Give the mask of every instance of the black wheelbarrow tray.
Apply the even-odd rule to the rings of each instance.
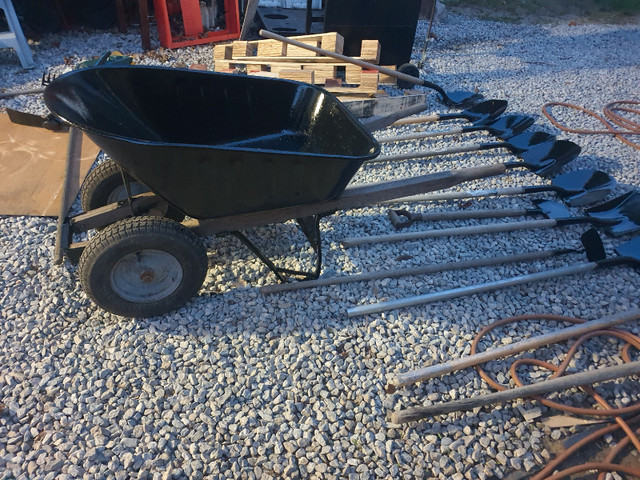
[[[319,87],[291,81],[159,67],[107,65],[73,71],[52,81],[45,90],[45,103],[56,116],[87,134],[117,165],[118,180],[126,193],[124,198],[61,221],[56,249],[61,260],[63,251],[70,260],[78,262],[79,277],[86,292],[100,307],[119,315],[147,317],[162,314],[177,308],[198,292],[206,276],[207,258],[201,236],[232,232],[254,251],[283,282],[292,275],[316,279],[321,269],[319,218],[338,210],[362,207],[390,199],[446,188],[468,180],[502,174],[506,167],[502,164],[464,169],[399,180],[346,187],[363,162],[379,155],[379,144],[335,97]],[[313,272],[295,272],[277,267],[240,231],[251,227],[286,221],[295,218],[317,253]],[[89,240],[73,242],[73,235],[97,228],[101,231]],[[132,184],[144,185],[146,192],[135,196]]]

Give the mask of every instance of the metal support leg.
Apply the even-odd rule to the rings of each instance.
[[[276,276],[280,282],[285,283],[288,281],[288,277],[300,277],[304,280],[312,280],[318,278],[321,270],[322,262],[321,237],[319,223],[322,215],[314,215],[312,216],[296,219],[302,231],[312,247],[316,255],[316,259],[314,269],[309,272],[300,271],[284,268],[277,267],[248,237],[241,232],[237,231],[230,233],[237,238],[255,254]]]

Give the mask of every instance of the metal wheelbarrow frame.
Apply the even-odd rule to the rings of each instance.
[[[70,260],[79,262],[79,276],[86,293],[102,308],[118,315],[144,317],[159,315],[177,308],[198,292],[207,273],[207,257],[201,236],[229,233],[239,238],[284,282],[290,274],[317,279],[322,263],[319,219],[338,210],[362,207],[386,200],[450,187],[465,181],[502,174],[511,166],[502,164],[444,172],[407,179],[345,187],[363,162],[378,155],[380,146],[337,99],[319,87],[296,82],[154,67],[103,66],[72,72],[53,81],[45,92],[45,101],[52,112],[73,126],[82,130],[120,165],[127,198],[61,221],[58,251],[63,251]],[[317,254],[313,272],[299,272],[278,268],[241,231],[247,228],[286,221],[295,218]],[[168,204],[188,216],[183,222],[153,215]],[[248,182],[258,190],[258,194],[229,194],[243,187],[244,174],[259,165]],[[149,187],[150,192],[133,196],[127,175]],[[92,239],[74,243],[73,235],[93,229],[102,230]],[[212,128],[211,118],[218,118],[219,131]],[[239,108],[249,109],[246,115],[237,114]],[[210,182],[226,175],[222,182]],[[278,183],[277,175],[287,177]]]

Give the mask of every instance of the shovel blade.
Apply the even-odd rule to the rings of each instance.
[[[581,147],[573,142],[565,140],[557,140],[553,142],[546,142],[520,155],[527,167],[536,174],[545,177],[553,176],[561,170],[563,166],[575,159],[581,153]]]
[[[581,235],[581,242],[586,252],[587,258],[590,262],[595,262],[603,260],[606,258],[606,254],[602,240],[596,228],[591,228]]]
[[[523,115],[510,115],[492,119],[484,120],[475,124],[482,125],[484,129],[493,135],[506,140],[515,136],[523,132],[534,123],[534,119],[531,117]]]
[[[461,91],[455,91],[453,92],[441,92],[440,95],[441,102],[451,108],[468,108],[479,102],[483,97],[483,95],[478,93]]]
[[[612,225],[604,227],[606,232],[616,236],[640,230],[640,191],[634,190],[615,198],[603,204],[591,208],[586,211],[587,215],[596,219],[607,221],[611,221],[620,220]]]
[[[552,185],[557,188],[558,195],[570,206],[582,206],[602,200],[612,192],[616,185],[616,181],[608,174],[602,171],[590,169],[569,172],[558,176],[553,179]]]
[[[615,251],[626,260],[634,263],[636,267],[640,264],[640,235],[631,240],[620,245],[615,247]]]
[[[552,144],[556,137],[548,133],[536,131],[538,132],[527,132],[521,133],[510,138],[504,145],[513,153],[517,155],[523,154],[535,148],[541,150],[535,150],[541,152],[543,148],[546,148],[545,153],[551,148]],[[539,152],[538,156],[542,154]]]
[[[540,210],[542,214],[551,219],[566,219],[571,217],[571,213],[565,206],[565,205],[555,201],[549,200],[534,200],[534,202]]]
[[[490,121],[500,116],[506,109],[509,103],[505,100],[491,99],[493,100],[488,100],[477,103],[468,109],[457,115],[458,118],[464,118],[472,122],[485,121]]]

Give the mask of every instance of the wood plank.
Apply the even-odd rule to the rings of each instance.
[[[302,69],[306,71],[310,70],[314,72],[314,83],[319,84],[325,84],[326,80],[330,78],[335,78],[337,73],[337,67],[329,64],[325,65],[321,64],[317,64],[315,65],[303,65]]]
[[[292,45],[289,45],[286,53],[288,57],[315,57],[319,55],[316,52],[300,47]],[[321,40],[317,39],[310,40],[299,41],[304,44],[319,48],[321,44]]]
[[[307,63],[331,63],[343,65],[351,65],[353,63],[336,61],[334,58],[326,56],[304,57],[301,56],[297,57],[288,56],[284,57],[261,57],[248,55],[238,56],[234,52],[233,60],[239,63],[247,63],[251,62],[255,63],[284,62]],[[359,57],[351,57],[357,60],[359,60]]]
[[[346,83],[351,84],[360,84],[361,80],[362,71],[362,67],[356,65],[350,64],[351,65],[346,65],[345,70],[345,79]]]
[[[281,57],[286,56],[287,52],[287,45],[283,43],[276,40],[263,40],[257,42],[257,56],[262,57]]]
[[[361,48],[360,57],[362,60],[377,64],[379,63],[380,59],[381,48],[379,40],[362,40],[361,44]]]
[[[314,83],[314,70],[290,69],[282,69],[278,74],[278,78],[297,81],[312,84]]]
[[[378,83],[381,85],[396,85],[397,83],[397,78],[395,77],[382,72],[379,72],[379,76]],[[392,70],[396,70],[394,65],[389,65],[385,67]]]
[[[257,49],[255,43],[256,42],[242,41],[236,41],[232,43],[232,58],[234,59],[238,57],[251,57],[255,55]]]
[[[216,44],[214,47],[214,60],[231,60],[232,58],[233,44]]]
[[[360,86],[359,88],[363,90],[367,89],[373,92],[378,91],[378,72],[374,70],[362,70],[361,77]]]

